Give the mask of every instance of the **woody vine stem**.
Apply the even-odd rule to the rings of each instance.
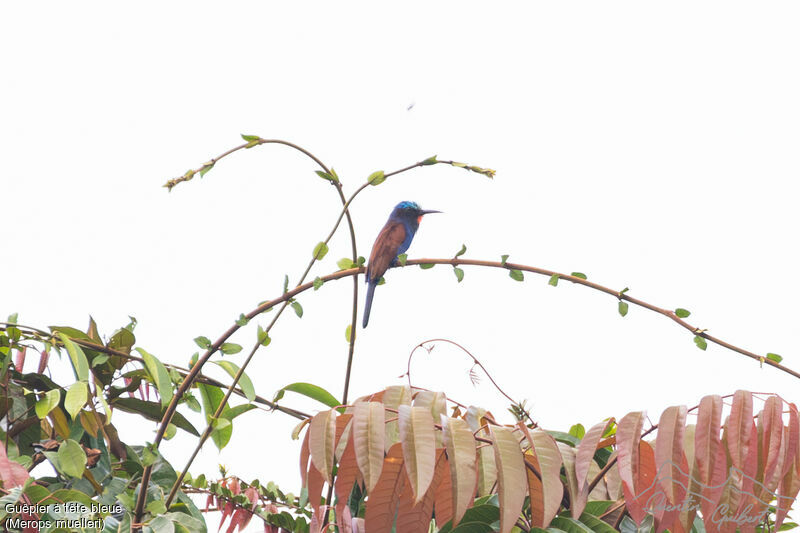
[[[265,338],[259,338],[244,361],[202,435],[194,451],[175,483],[165,503],[169,507],[194,459],[214,429],[214,425],[248,365],[259,348],[267,343],[268,333],[282,313],[297,295],[326,282],[349,277],[353,277],[353,292],[347,362],[342,403],[347,405],[350,379],[355,346],[358,306],[358,275],[366,271],[357,253],[355,232],[349,209],[350,204],[367,186],[380,184],[387,178],[418,167],[440,164],[446,164],[491,177],[495,176],[493,170],[452,161],[438,160],[435,156],[389,173],[379,171],[372,174],[349,198],[345,199],[342,184],[335,172],[307,150],[287,141],[242,135],[246,142],[230,150],[177,178],[168,181],[165,185],[169,190],[199,174],[201,177],[210,170],[222,159],[238,151],[265,144],[280,144],[295,149],[313,160],[320,168],[317,174],[335,186],[342,208],[329,234],[315,249],[312,258],[295,287],[279,296],[261,304],[243,317],[248,321],[278,305],[282,306],[264,331]],[[447,259],[422,259],[402,261],[402,266],[420,265],[427,268],[435,264],[449,265],[455,268],[463,265],[508,270],[513,280],[522,281],[522,271],[549,277],[551,282],[560,280],[572,282],[610,295],[622,302],[633,304],[665,316],[695,335],[695,340],[708,341],[776,368],[799,379],[799,373],[766,356],[739,347],[713,336],[687,322],[674,311],[654,305],[626,294],[627,290],[618,291],[590,281],[584,277],[562,273],[528,265],[506,262],[507,255],[500,262],[462,258],[463,249],[455,257]],[[337,230],[343,218],[346,218],[350,236],[352,267],[321,276],[313,282],[304,282],[314,264],[327,253],[327,244]],[[237,323],[233,325],[211,344],[186,374],[169,404],[160,422],[154,443],[158,447],[184,393],[197,381],[203,366],[241,326]],[[143,515],[152,466],[147,466],[143,471],[138,499],[136,503],[134,523],[139,525]],[[328,500],[330,504],[331,494],[329,489]]]

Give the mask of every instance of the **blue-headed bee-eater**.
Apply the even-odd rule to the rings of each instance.
[[[397,265],[397,256],[407,251],[419,226],[422,217],[428,213],[441,213],[435,210],[423,210],[416,202],[404,201],[396,205],[386,223],[380,232],[373,245],[366,272],[367,293],[363,317],[362,327],[367,327],[375,288],[381,278],[389,268]]]

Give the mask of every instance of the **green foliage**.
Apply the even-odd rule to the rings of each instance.
[[[627,315],[629,309],[629,305],[627,302],[620,300],[618,303],[618,311],[621,316],[624,317]]]
[[[320,260],[324,258],[327,253],[328,253],[329,249],[325,242],[319,242],[315,247],[313,251],[312,257],[316,260]]]
[[[707,347],[707,343],[706,339],[701,336],[697,335],[693,338],[695,345],[700,349],[705,351]]]
[[[367,179],[367,182],[369,185],[376,186],[384,182],[386,178],[383,170],[373,172]]]
[[[520,270],[514,269],[510,269],[509,272],[509,277],[514,280],[520,282],[524,281],[524,275],[522,271]]]
[[[315,400],[331,408],[341,405],[341,402],[326,390],[319,386],[308,383],[299,382],[290,384],[278,390],[274,395],[273,402],[277,402],[283,398],[286,391],[294,392]]]
[[[682,308],[676,308],[674,311],[676,316],[679,318],[685,318],[689,317],[691,313],[687,310]]]

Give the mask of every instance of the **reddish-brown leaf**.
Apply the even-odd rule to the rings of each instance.
[[[314,467],[313,462],[309,466],[307,481],[308,487],[308,497],[310,504],[311,504],[315,514],[319,512],[319,509],[322,504],[321,500],[323,487],[325,480],[320,472]]]
[[[218,532],[222,530],[221,529],[228,517],[232,515],[235,507],[232,502],[228,501],[222,509]]]
[[[339,415],[336,419],[335,442],[335,459],[338,460],[343,452],[347,441],[351,439],[352,428],[352,424],[351,422],[353,417],[352,412],[348,412]]]
[[[346,506],[350,495],[354,485],[359,479],[359,473],[352,438],[347,443],[339,462],[337,474],[335,481],[335,491],[338,501],[341,505]]]
[[[240,532],[247,524],[252,516],[252,512],[241,508],[239,508],[234,512],[227,530],[226,533],[233,533],[234,529],[238,527]]]
[[[529,496],[531,520],[531,525],[536,527],[545,528],[544,521],[544,494],[542,482],[530,469],[526,467],[526,472],[528,483]],[[541,476],[541,468],[535,455],[531,449],[525,453],[525,461],[531,465]]]
[[[370,495],[366,508],[365,521],[365,530],[372,532],[387,532],[391,531],[396,512],[398,500],[406,478],[405,470],[403,466],[403,450],[400,443],[395,443],[388,451],[378,483]]]
[[[453,504],[454,499],[453,488],[450,466],[450,461],[447,460],[447,455],[445,454],[442,461],[437,462],[437,472],[434,477],[441,476],[441,479],[435,491],[434,502],[436,525],[439,530],[446,523],[453,519],[453,513],[454,509]],[[441,474],[438,470],[441,469]]]
[[[7,490],[11,488],[24,485],[25,481],[30,477],[28,472],[24,466],[8,458],[6,451],[5,446],[0,446],[0,478],[3,488]]]
[[[429,530],[437,489],[442,479],[443,469],[439,464],[447,464],[443,448],[436,450],[436,467],[434,477],[429,489],[419,502],[415,504],[410,484],[406,483],[401,493],[399,503],[396,525],[396,533],[424,533]]]
[[[777,507],[775,530],[779,528],[782,523],[800,491],[800,440],[796,434],[792,435],[792,427],[796,433],[798,425],[790,423],[789,434],[786,441],[795,443],[794,460],[792,465],[788,469],[779,486],[779,495],[776,507]],[[793,414],[797,418],[797,409],[794,404],[790,404],[790,418]]]
[[[646,514],[643,507],[636,499],[637,491],[635,483],[639,476],[640,459],[639,455],[641,435],[644,417],[644,412],[633,412],[624,416],[619,422],[617,429],[617,436],[618,458],[617,463],[627,508],[629,513],[636,523],[640,524]]]
[[[685,458],[683,446],[687,410],[685,406],[671,406],[664,410],[660,419],[655,447],[655,461],[657,466],[658,480],[669,500],[674,506],[682,500],[684,491],[681,487],[686,487],[688,483],[688,475],[682,469]]]
[[[527,484],[526,468],[524,464],[522,452],[517,438],[510,428],[497,426],[492,426],[491,432],[492,436],[495,462],[497,468],[498,492],[500,512],[500,533],[508,533],[514,527],[522,509],[528,489]]]
[[[695,459],[699,476],[699,481],[705,485],[709,485],[714,471],[714,463],[720,443],[720,433],[722,409],[722,400],[720,396],[714,395],[704,396],[700,403],[695,433]]]
[[[610,425],[616,421],[612,418],[593,426],[585,435],[577,447],[575,467],[578,491],[582,491],[588,482],[588,477],[589,469],[602,436]]]
[[[778,396],[769,396],[766,401],[763,408],[758,417],[759,433],[761,437],[759,445],[759,470],[756,478],[762,482],[768,491],[774,491],[777,487],[779,481],[782,476],[780,470],[783,466],[782,459],[785,454],[786,448],[783,444],[783,421],[782,416],[783,402]]]
[[[657,530],[671,529],[674,521],[678,518],[680,505],[684,497],[689,483],[687,462],[684,451],[684,435],[687,410],[685,406],[671,406],[664,410],[659,422],[655,448],[655,462],[657,469],[657,480],[667,499],[668,506],[660,506],[656,512]]]
[[[310,456],[309,443],[309,431],[306,431],[305,435],[303,439],[300,451],[300,458],[299,458],[302,487],[306,487],[307,483],[307,475]]]
[[[26,356],[27,347],[23,347],[22,349],[17,351],[14,364],[15,368],[18,372],[23,373],[23,369]]]
[[[544,528],[548,527],[550,523],[559,510],[563,496],[564,488],[560,476],[560,472],[562,465],[562,457],[556,441],[544,431],[539,429],[528,430],[524,425],[519,424],[527,438],[532,451],[536,458],[537,469],[541,476],[541,495],[537,493],[536,508],[541,507],[541,522],[533,522],[532,525]],[[533,498],[534,488],[530,483],[530,477],[528,477],[529,485],[529,493]],[[538,478],[534,475],[537,482]]]
[[[49,352],[42,349],[37,371],[37,373],[42,374],[46,368],[48,364],[49,360]]]
[[[443,439],[449,461],[452,492],[451,502],[453,525],[457,525],[468,508],[472,505],[478,480],[477,469],[477,453],[476,449],[477,443],[470,428],[464,420],[456,418],[447,418],[441,415],[441,420]]]
[[[737,390],[734,394],[731,410],[727,424],[727,449],[732,461],[733,466],[744,472],[746,469],[746,463],[751,444],[751,429],[753,425],[753,398],[750,392],[742,390]]]

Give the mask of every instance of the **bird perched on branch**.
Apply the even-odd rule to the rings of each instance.
[[[407,251],[417,230],[423,216],[430,213],[438,213],[442,211],[430,210],[422,210],[417,203],[409,201],[403,201],[395,206],[387,222],[374,242],[367,267],[366,280],[368,286],[363,318],[362,327],[367,328],[375,287],[388,268],[397,265],[397,256]]]

